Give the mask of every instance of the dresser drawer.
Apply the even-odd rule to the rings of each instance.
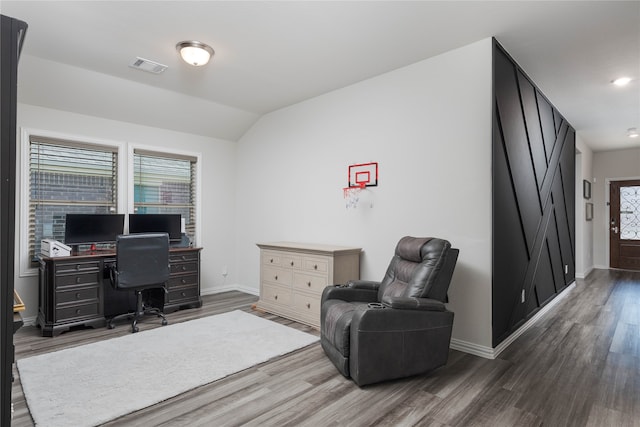
[[[291,304],[292,297],[291,292],[288,288],[282,287],[280,286],[263,283],[262,288],[261,298],[266,302],[273,304],[288,306]]]
[[[183,275],[171,277],[167,283],[167,288],[170,290],[176,288],[187,286],[197,286],[198,282],[198,274],[190,274],[188,275]]]
[[[282,264],[281,253],[277,252],[268,252],[266,251],[261,254],[261,263],[266,266],[281,266]]]
[[[291,286],[293,282],[293,272],[282,268],[274,268],[264,266],[263,271],[262,280],[268,282]]]
[[[301,273],[294,273],[294,290],[298,290],[302,289],[308,291],[320,294],[328,284],[327,276],[314,275]]]
[[[300,269],[303,265],[301,256],[293,255],[294,254],[283,253],[281,257],[282,261],[282,267]]]
[[[166,297],[166,303],[171,304],[179,302],[183,300],[192,300],[200,295],[196,286],[191,286],[193,287],[188,287],[169,291]]]
[[[72,305],[64,307],[60,307],[56,308],[56,322],[60,322],[69,320],[73,320],[78,318],[96,316],[100,313],[99,303],[97,301],[94,303],[78,305]]]
[[[99,287],[90,287],[88,288],[84,288],[61,291],[56,292],[56,305],[62,304],[89,300],[93,300],[97,301],[99,298]]]
[[[55,275],[79,272],[100,272],[100,261],[85,261],[87,262],[63,263],[55,263]]]
[[[329,270],[329,260],[325,258],[315,258],[305,257],[303,261],[303,270],[311,272],[315,272],[323,274],[327,274]]]
[[[315,323],[319,324],[320,318],[320,298],[314,295],[314,296],[301,293],[293,292],[293,309],[298,313],[306,317],[313,319]]]
[[[78,274],[59,276],[56,279],[56,286],[58,289],[62,287],[89,285],[97,285],[102,277],[96,273],[85,273],[83,274]]]
[[[182,262],[180,263],[170,264],[170,274],[176,274],[194,272],[198,271],[198,262]]]

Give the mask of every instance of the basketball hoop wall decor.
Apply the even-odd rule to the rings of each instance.
[[[378,185],[378,163],[376,162],[369,163],[353,164],[348,167],[348,186],[343,188],[343,194],[346,204],[346,209],[356,208],[360,200],[361,192],[367,188],[365,187],[373,187]]]

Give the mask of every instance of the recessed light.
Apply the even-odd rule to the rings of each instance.
[[[632,79],[629,77],[620,77],[612,81],[613,84],[617,86],[624,86],[631,82]]]
[[[636,138],[640,136],[640,134],[636,127],[632,127],[634,128],[629,128],[627,131],[627,136],[630,138]]]

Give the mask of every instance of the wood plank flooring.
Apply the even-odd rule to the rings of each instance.
[[[443,426],[640,426],[640,272],[612,270],[594,270],[586,280],[579,280],[569,295],[519,338],[494,361],[451,350],[448,365],[426,375],[359,388],[339,374],[317,344],[244,371],[105,424],[109,426]],[[72,331],[53,338],[43,338],[36,327],[23,327],[15,336],[17,359],[130,333],[124,323],[114,330],[88,329]],[[237,292],[204,296],[203,309],[181,311],[168,315],[169,323],[175,323],[239,309],[318,335],[317,331],[279,317],[250,310],[257,297]],[[34,426],[23,396],[18,371],[14,368],[13,398],[15,414],[12,426]],[[148,319],[140,325],[142,330],[160,327],[155,319]],[[122,387],[135,387],[134,383]]]

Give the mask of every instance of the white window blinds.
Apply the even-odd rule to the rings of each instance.
[[[134,173],[134,212],[138,214],[180,214],[185,222],[186,233],[193,242],[195,236],[196,222],[195,210],[196,188],[195,180],[197,159],[193,157],[135,149],[133,165]]]
[[[65,217],[67,213],[107,214],[117,212],[117,148],[35,136],[31,135],[30,140],[29,162],[30,174],[29,225],[29,255],[32,262],[40,251],[40,243],[43,238],[52,238],[64,242],[64,231]]]

